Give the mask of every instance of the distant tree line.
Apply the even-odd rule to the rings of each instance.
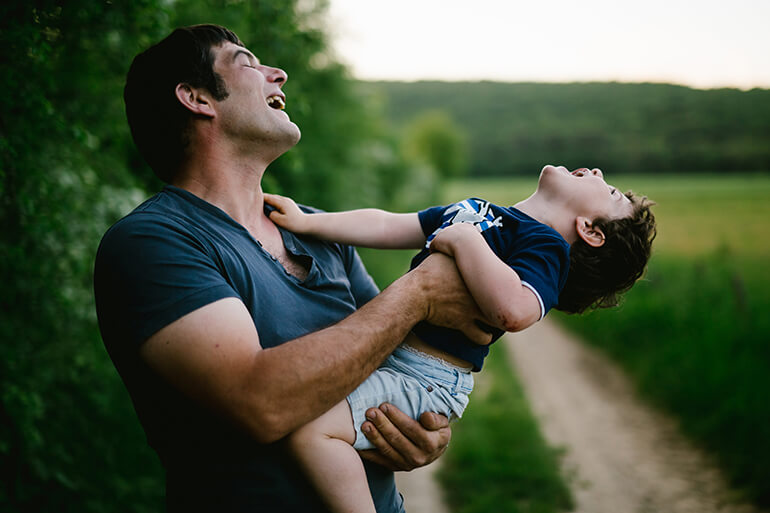
[[[669,84],[577,83],[561,84],[477,82],[363,82],[358,85],[366,93],[380,98],[389,119],[396,127],[411,123],[414,118],[432,111],[443,111],[464,133],[468,140],[470,175],[478,176],[530,174],[545,163],[564,164],[569,167],[594,166],[618,172],[654,173],[770,171],[770,89],[724,89],[700,90]]]

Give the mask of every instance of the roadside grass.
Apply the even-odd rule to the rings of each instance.
[[[571,510],[574,505],[570,491],[560,472],[561,451],[547,447],[521,388],[505,357],[503,343],[493,345],[482,373],[477,375],[477,385],[463,419],[454,424],[452,441],[438,475],[454,513],[553,513]]]

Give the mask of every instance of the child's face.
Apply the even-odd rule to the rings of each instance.
[[[631,216],[633,208],[630,200],[614,187],[606,183],[600,170],[594,169],[581,168],[571,172],[564,167],[547,165],[542,169],[537,190],[548,194],[550,200],[557,201],[565,205],[576,216],[583,216],[593,220],[600,217],[613,219]]]

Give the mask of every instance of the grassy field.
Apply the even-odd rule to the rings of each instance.
[[[624,367],[645,396],[677,417],[684,431],[715,455],[738,489],[760,505],[770,506],[770,414],[770,403],[765,396],[770,387],[770,346],[767,342],[770,329],[770,275],[767,271],[770,251],[770,175],[707,175],[606,177],[622,190],[632,189],[657,201],[658,236],[646,278],[636,285],[619,308],[578,316],[552,315],[593,344],[603,349]],[[453,490],[460,475],[465,481],[485,472],[474,465],[479,464],[491,473],[502,472],[498,464],[512,469],[503,482],[536,465],[519,461],[483,440],[497,440],[498,430],[509,429],[489,420],[482,404],[475,415],[475,397],[466,419],[456,425],[452,450],[446,457],[449,473],[443,477]],[[536,175],[531,179],[454,181],[445,188],[447,202],[477,195],[500,204],[512,204],[530,194],[536,185]],[[399,252],[382,259],[382,252],[367,252],[367,263],[383,285],[407,269],[411,252]],[[562,500],[557,492],[537,506],[524,496],[519,503],[532,509],[494,509],[498,511],[547,511]],[[536,436],[531,444],[519,444],[534,452],[540,461],[553,462],[557,456]],[[518,417],[525,426],[530,413],[524,408],[508,404],[506,413]],[[471,490],[496,486],[497,480],[486,477],[465,485]],[[523,400],[515,380],[503,386],[515,402]],[[469,500],[456,511],[490,511]],[[493,380],[509,372],[494,363]],[[509,440],[519,440],[528,430],[507,433]],[[473,454],[479,455],[479,462],[470,463]],[[475,472],[465,473],[461,468],[470,466]],[[559,490],[558,483],[545,489]]]
[[[655,211],[659,226],[654,253],[686,257],[726,250],[736,255],[770,257],[770,175],[694,175],[656,176],[618,175],[617,179],[607,172],[604,179],[624,191],[630,189],[647,196],[657,203]],[[531,194],[536,186],[538,176],[534,175],[531,179],[479,180],[455,181],[446,187],[446,198],[456,200],[471,196],[478,196],[500,204],[513,204]]]

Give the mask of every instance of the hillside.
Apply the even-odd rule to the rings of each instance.
[[[442,110],[447,113],[468,139],[470,151],[470,175],[475,176],[506,175],[529,173],[546,163],[563,164],[569,167],[594,166],[618,172],[695,172],[770,171],[770,89],[744,91],[733,89],[700,90],[669,84],[579,83],[562,84],[474,82],[359,82],[360,90],[382,104],[385,116],[399,128],[428,111]]]

